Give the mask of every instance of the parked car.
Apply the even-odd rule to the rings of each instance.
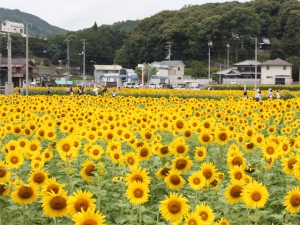
[[[134,88],[142,88],[143,87],[142,83],[138,83],[140,84],[136,84],[135,83]]]
[[[173,88],[176,89],[186,89],[186,85],[177,85]]]
[[[159,85],[157,84],[149,84],[148,87],[151,88],[159,88]]]
[[[172,85],[170,84],[162,84],[161,88],[166,89],[174,89]]]
[[[122,86],[125,88],[133,88],[135,85],[135,83],[129,82],[124,82]]]

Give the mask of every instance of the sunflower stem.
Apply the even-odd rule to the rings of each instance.
[[[0,225],[2,225],[2,207],[0,207]],[[3,200],[2,196],[1,195],[1,200]]]
[[[142,215],[141,210],[142,212],[141,207],[141,203],[139,206],[139,225],[142,225]]]
[[[54,225],[57,225],[57,219],[58,218],[54,217]]]
[[[26,204],[24,204],[23,207],[23,225],[25,225],[25,214],[26,208]]]
[[[287,224],[289,219],[289,214],[290,216],[289,212],[286,212],[284,224],[285,225]]]

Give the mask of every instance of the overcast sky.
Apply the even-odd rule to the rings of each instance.
[[[179,10],[185,5],[201,5],[210,2],[226,2],[226,0],[153,0],[149,1],[135,0],[61,0],[52,0],[48,1],[34,0],[27,1],[21,0],[7,0],[5,1],[1,1],[0,7],[10,9],[18,9],[23,12],[35,15],[50,24],[67,30],[75,31],[94,26],[93,25],[95,21],[99,27],[101,24],[113,24],[114,22],[130,20],[144,19],[164,10]],[[248,0],[241,0],[238,2],[245,2]]]

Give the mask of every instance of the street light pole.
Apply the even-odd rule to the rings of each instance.
[[[29,87],[29,79],[28,62],[29,58],[28,60],[28,23],[26,23],[26,95],[28,95],[29,89],[28,91]]]
[[[85,82],[85,46],[86,42],[85,44],[86,39],[81,39],[81,40],[83,44],[83,86]]]
[[[227,43],[227,69],[229,69],[229,51],[230,45],[231,44]]]
[[[257,38],[255,38],[255,90],[257,90]]]
[[[8,33],[7,36],[8,40],[7,44],[8,54],[8,72],[7,77],[8,75],[8,80],[9,81],[5,82],[5,93],[6,95],[13,94],[13,87],[12,76],[11,59],[11,42],[10,33]]]
[[[212,41],[209,41],[208,44],[209,48],[209,52],[208,56],[209,54],[208,62],[209,66],[208,73],[208,77],[209,81],[208,81],[210,84],[210,49],[212,45]]]

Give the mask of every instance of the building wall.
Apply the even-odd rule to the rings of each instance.
[[[5,20],[7,21],[3,21],[1,25],[2,29],[2,31],[14,33],[17,33],[24,34],[24,26],[20,26],[14,25],[14,23],[9,22],[11,21]]]
[[[290,66],[286,66],[286,68],[284,71],[284,66],[274,66],[276,65],[269,66],[269,70],[268,71],[267,66],[262,65],[261,68],[261,84],[275,84],[275,78],[285,78],[286,84],[291,84],[292,72],[292,67]]]

